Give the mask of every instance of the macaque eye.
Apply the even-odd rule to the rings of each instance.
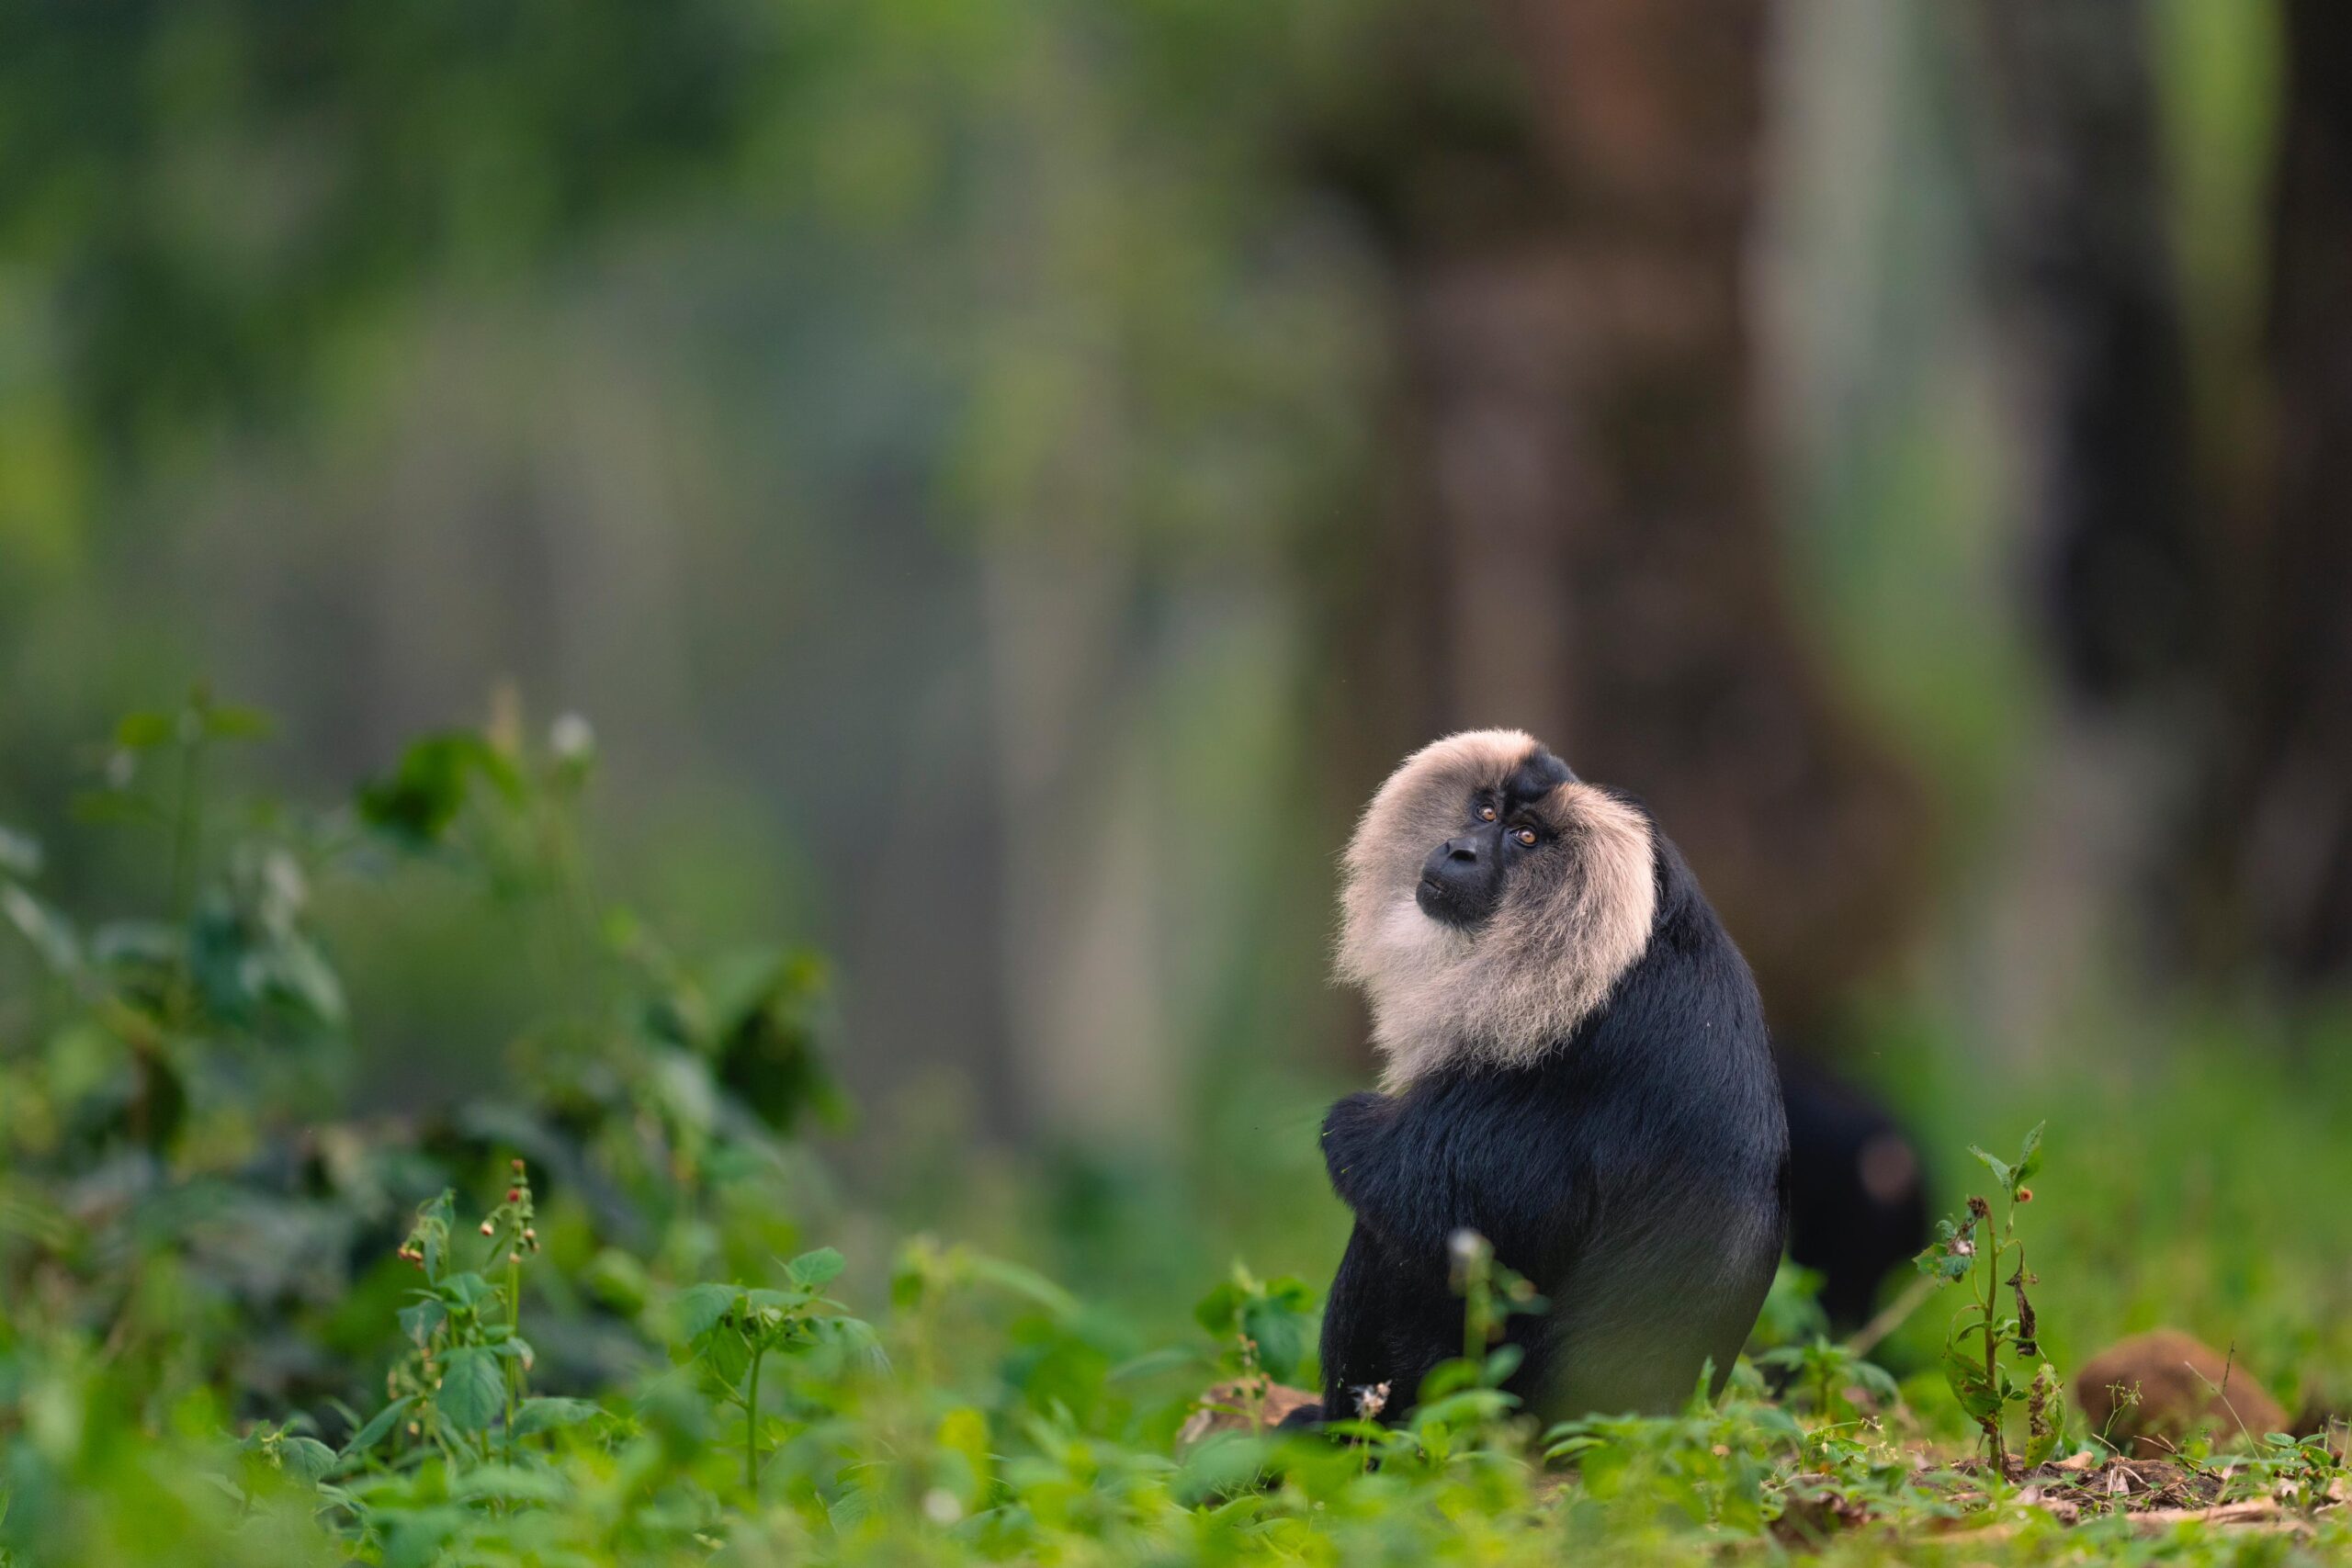
[[[1477,809],[1477,816],[1480,820],[1492,822],[1497,819],[1498,813],[1495,807],[1491,806],[1480,806]]]
[[[1537,841],[1538,835],[1532,829],[1523,827],[1516,830],[1514,836],[1522,846],[1533,847]]]

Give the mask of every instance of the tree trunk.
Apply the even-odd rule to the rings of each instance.
[[[1500,723],[1536,731],[1584,775],[1638,792],[1685,851],[1758,973],[1777,1030],[1810,1033],[1911,929],[1923,862],[1919,792],[1850,719],[1792,627],[1758,459],[1744,251],[1754,204],[1767,18],[1762,0],[1509,0],[1485,14],[1492,27],[1398,35],[1378,125],[1341,129],[1324,151],[1332,175],[1371,211],[1388,244],[1398,294],[1401,452],[1413,479],[1356,625],[1363,654],[1418,672],[1419,710],[1367,716],[1386,758],[1444,728]]]
[[[2267,530],[2256,539],[2252,612],[2237,621],[2226,746],[2214,765],[2207,886],[2217,888],[2217,921],[2233,945],[2249,944],[2270,972],[2299,987],[2342,983],[2352,972],[2352,10],[2334,0],[2290,0],[2286,9],[2288,89],[2277,170],[2274,259],[2267,356],[2277,410],[2276,455]]]

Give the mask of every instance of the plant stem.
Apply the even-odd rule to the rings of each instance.
[[[507,1444],[511,1451],[516,1440],[515,1427],[517,1400],[520,1379],[520,1353],[506,1357],[506,1416],[505,1429]],[[519,1338],[519,1262],[510,1251],[507,1285],[510,1338]]]
[[[175,819],[171,867],[171,911],[175,922],[184,922],[189,913],[200,816],[202,750],[205,742],[200,738],[186,741],[181,750],[181,768]]]
[[[1984,1350],[1987,1397],[1993,1401],[1993,1413],[1985,1424],[1995,1474],[2002,1482],[2007,1480],[2006,1454],[2001,1418],[2003,1412],[1996,1359],[1996,1304],[1999,1288],[1998,1261],[2001,1250],[1999,1237],[1988,1219],[1984,1226],[1986,1283],[1980,1303]]]
[[[760,1373],[765,1346],[755,1346],[752,1351],[745,1401],[746,1421],[745,1445],[747,1490],[755,1504],[758,1496],[758,1461],[756,1429]]]

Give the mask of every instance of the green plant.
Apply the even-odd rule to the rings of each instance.
[[[2346,1483],[2352,1479],[2352,1464],[2347,1464],[2347,1433],[2342,1422],[2331,1422],[2324,1430],[2300,1437],[2285,1433],[2266,1433],[2256,1445],[2247,1467],[2247,1477],[2261,1492],[2281,1496],[2307,1513],[2334,1502],[2342,1502]]]
[[[1296,1384],[1318,1377],[1314,1357],[1320,1319],[1314,1290],[1295,1276],[1261,1280],[1238,1260],[1227,1278],[1195,1304],[1193,1317],[1221,1346],[1216,1367],[1227,1376],[1254,1430],[1264,1427],[1266,1401],[1273,1383]]]
[[[1847,1346],[1817,1336],[1806,1344],[1778,1347],[1755,1357],[1757,1368],[1786,1373],[1790,1388],[1806,1393],[1816,1420],[1834,1424],[1861,1414],[1850,1393],[1858,1390],[1882,1407],[1893,1404],[1899,1392],[1891,1375]]]
[[[872,1329],[860,1320],[838,1314],[842,1309],[820,1292],[844,1267],[841,1254],[829,1247],[799,1255],[785,1266],[786,1284],[780,1288],[747,1288],[732,1284],[703,1283],[681,1291],[673,1305],[675,1331],[719,1401],[741,1411],[744,1487],[748,1495],[758,1495],[761,1452],[761,1371],[770,1354],[799,1355],[827,1345],[853,1352],[861,1371],[875,1372],[888,1366]]]
[[[2056,1371],[2041,1354],[2036,1314],[2028,1290],[2040,1282],[2027,1266],[2025,1243],[2017,1234],[2017,1212],[2034,1199],[2029,1181],[2041,1169],[2043,1124],[2028,1132],[2016,1161],[2004,1161],[1972,1145],[1970,1152],[1992,1175],[2004,1207],[1996,1222],[1989,1201],[1973,1194],[1967,1199],[1964,1219],[1939,1221],[1936,1239],[1916,1259],[1920,1271],[1939,1284],[1965,1280],[1973,1300],[1955,1315],[1943,1349],[1946,1380],[1964,1412],[1982,1432],[1995,1474],[2007,1475],[2009,1453],[2003,1422],[2010,1406],[2022,1404],[2027,1421],[2022,1461],[2029,1468],[2045,1462],[2064,1435],[2065,1399]],[[2011,1369],[2025,1373],[2022,1387]]]

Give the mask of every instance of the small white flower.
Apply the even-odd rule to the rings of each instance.
[[[921,1505],[925,1517],[934,1523],[943,1527],[954,1524],[963,1517],[963,1507],[958,1498],[952,1493],[944,1488],[933,1487],[925,1493]]]
[[[568,712],[554,719],[549,731],[549,746],[555,757],[561,761],[574,762],[586,759],[594,750],[594,733],[587,719],[576,713]]]
[[[1358,1415],[1364,1419],[1374,1419],[1384,1411],[1391,1391],[1391,1382],[1384,1381],[1376,1384],[1360,1385],[1354,1389]]]

